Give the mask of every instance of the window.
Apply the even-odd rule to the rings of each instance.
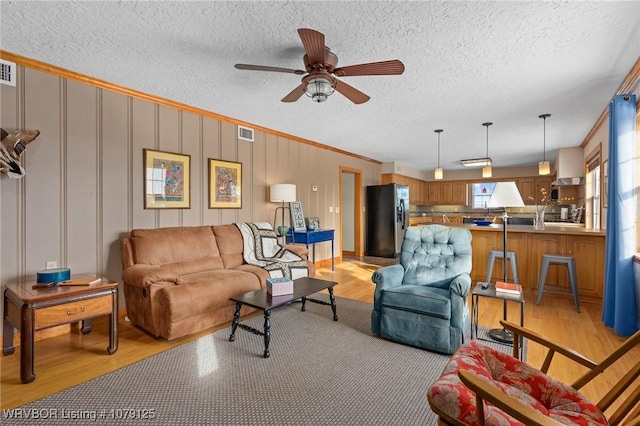
[[[475,209],[487,209],[487,204],[494,190],[496,183],[494,182],[489,183],[475,183],[471,184],[471,198],[472,202],[471,207]]]
[[[587,162],[587,170],[585,194],[586,195],[585,218],[586,227],[590,228],[599,229],[601,228],[601,211],[603,198],[601,196],[602,191],[601,178],[600,152],[598,150]]]

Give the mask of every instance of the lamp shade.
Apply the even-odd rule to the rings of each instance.
[[[539,175],[549,175],[550,173],[550,162],[548,161],[542,161],[540,162],[539,163]]]
[[[492,167],[491,165],[487,165],[482,168],[482,177],[485,178],[492,177]]]
[[[442,180],[443,178],[443,169],[441,168],[436,168],[434,172],[434,179],[437,180]]]
[[[516,182],[497,182],[493,192],[487,204],[487,208],[510,207],[524,207],[524,203],[515,183]]]
[[[289,202],[296,201],[296,184],[274,184],[270,186],[270,202]]]

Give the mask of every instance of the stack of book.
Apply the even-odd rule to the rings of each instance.
[[[522,286],[519,284],[500,281],[497,281],[495,287],[496,289],[496,293],[500,293],[516,295],[522,295]]]

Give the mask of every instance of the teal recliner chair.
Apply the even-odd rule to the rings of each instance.
[[[400,263],[378,269],[372,276],[372,280],[376,285],[372,315],[372,332],[384,338],[406,344],[448,354],[453,354],[461,344],[469,338],[470,330],[470,316],[467,300],[471,285],[472,250],[471,243],[472,237],[470,231],[464,228],[456,228],[439,225],[408,227],[405,233],[400,256]]]

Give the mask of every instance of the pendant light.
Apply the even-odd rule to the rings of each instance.
[[[546,161],[546,119],[552,115],[550,114],[543,114],[538,117],[543,119],[543,161],[539,162],[539,175],[550,175],[550,165],[549,161]]]
[[[492,168],[491,164],[487,165],[482,168],[482,176],[483,178],[492,177]],[[489,158],[488,153],[489,135],[488,137],[489,131],[489,127],[494,123],[490,122],[486,122],[482,124],[482,125],[486,127],[487,138],[486,143],[486,158]]]
[[[437,180],[442,180],[443,178],[443,170],[440,166],[440,135],[443,131],[443,129],[438,129],[433,131],[438,134],[438,160],[437,167],[435,170],[434,175],[434,179]]]

